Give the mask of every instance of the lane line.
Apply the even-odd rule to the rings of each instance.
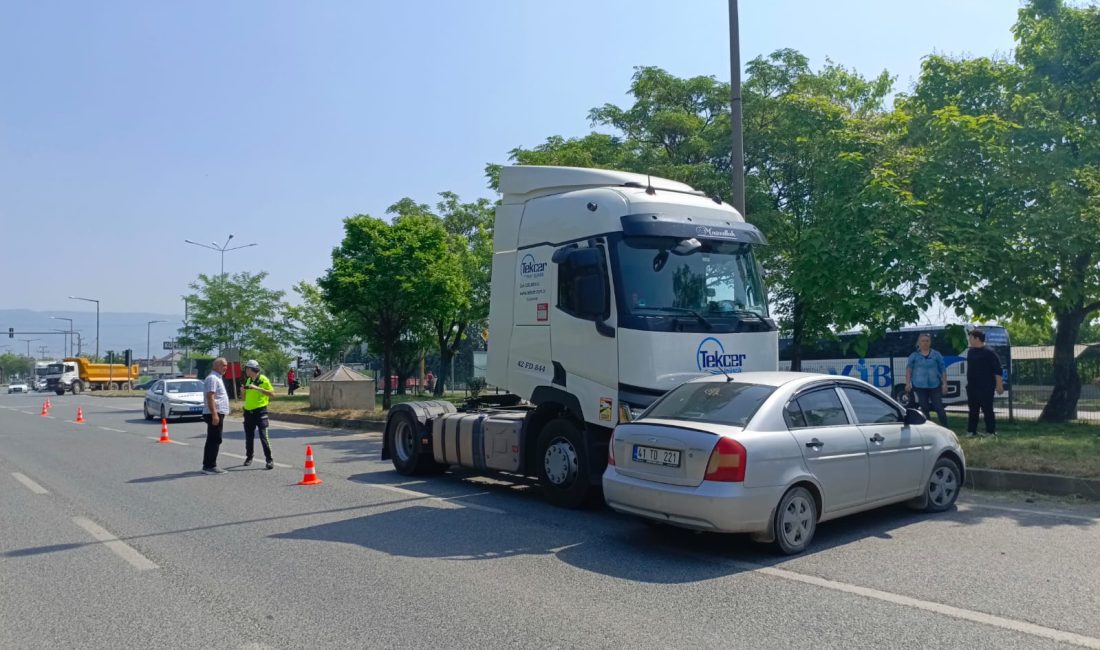
[[[478,504],[472,504],[463,502],[456,500],[472,495],[461,495],[453,497],[440,497],[432,495],[385,484],[367,483],[361,483],[368,486],[407,496],[430,500],[436,502],[452,504],[460,507],[473,509],[491,513],[505,515],[507,511],[491,507]]]
[[[49,494],[48,490],[47,490],[24,474],[17,472],[12,472],[12,476],[18,481],[26,487],[33,493],[38,494]]]
[[[81,517],[72,517],[73,522],[82,528],[98,541],[102,542],[109,549],[136,569],[141,571],[159,568],[157,565],[130,546],[91,520]]]
[[[872,599],[940,614],[950,617],[1082,647],[1100,650],[1100,639],[1017,620],[960,608],[883,591],[771,567],[764,567],[747,563],[733,562],[749,571]]]
[[[960,504],[969,508],[980,508],[1001,511],[1035,515],[1056,518],[1061,518],[1073,520],[1093,522],[1100,521],[1100,517],[1089,516],[1058,512],[1008,507],[969,502],[965,502]]]
[[[169,443],[184,446],[190,446],[190,443],[174,440],[169,440]],[[146,438],[150,440],[159,441],[160,438],[157,436],[146,436]]]
[[[98,428],[102,430],[123,433],[127,433],[127,431],[118,429],[111,428],[109,427],[99,426]]]
[[[136,406],[128,407],[117,407],[106,405],[96,405],[106,408],[114,410],[125,411],[136,411],[140,408]]]
[[[221,455],[226,456],[242,460],[246,460],[246,456],[228,452],[223,451],[218,453]],[[293,466],[277,462],[272,463],[277,467],[287,468],[291,468]]]

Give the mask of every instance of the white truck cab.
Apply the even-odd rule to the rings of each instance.
[[[388,420],[383,452],[402,473],[422,473],[456,465],[539,477],[549,501],[570,507],[582,504],[599,481],[606,463],[609,434],[616,423],[630,420],[666,391],[699,374],[778,369],[778,332],[768,313],[767,299],[753,247],[765,244],[764,236],[732,207],[675,181],[626,172],[562,167],[514,166],[501,169],[500,184],[503,200],[496,213],[489,325],[488,382],[511,392],[492,408],[472,403],[463,414],[447,402],[423,402],[394,406]]]

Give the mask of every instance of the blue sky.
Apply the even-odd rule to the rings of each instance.
[[[657,65],[679,75],[729,76],[727,5],[723,0],[559,0],[553,3],[520,0],[303,2],[241,0],[232,2],[56,1],[6,3],[0,15],[0,289],[0,309],[84,309],[67,295],[99,297],[104,311],[182,313],[181,295],[198,272],[217,273],[219,254],[186,245],[182,240],[256,242],[260,246],[227,254],[226,271],[270,271],[270,286],[288,290],[294,282],[324,274],[332,247],[342,238],[342,217],[359,213],[378,214],[404,195],[430,203],[438,192],[451,189],[467,199],[491,195],[482,176],[485,162],[504,162],[510,148],[535,145],[553,133],[571,136],[588,132],[587,110],[607,102],[624,103],[633,65]],[[1010,54],[1017,0],[741,0],[742,60],[785,47],[799,49],[819,66],[826,57],[869,76],[888,69],[904,91],[918,75],[921,56],[934,52],[961,55]]]

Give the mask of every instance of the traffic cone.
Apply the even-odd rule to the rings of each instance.
[[[311,446],[307,444],[306,459],[304,469],[305,473],[303,478],[297,485],[318,485],[324,482],[317,476]]]
[[[162,418],[162,423],[161,436],[157,443],[170,443],[172,442],[169,436],[168,428],[166,419]]]
[[[76,418],[75,422],[78,423],[84,423],[85,421],[82,411],[82,407],[78,407],[78,409]]]
[[[46,407],[47,411],[52,408],[52,404],[48,397],[46,401]]]
[[[46,402],[44,402],[42,406],[42,410],[40,414],[43,417],[48,415],[48,407]]]

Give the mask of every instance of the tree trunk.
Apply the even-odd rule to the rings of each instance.
[[[1040,422],[1064,423],[1077,418],[1077,406],[1081,391],[1081,383],[1073,348],[1077,342],[1081,327],[1087,314],[1081,307],[1068,312],[1056,313],[1057,324],[1054,351],[1054,387],[1050,397],[1039,417]]]
[[[452,360],[456,354],[468,323],[453,323],[445,330],[441,327],[437,327],[437,337],[439,345],[440,361],[439,371],[433,393],[437,397],[442,397],[444,393],[445,382]],[[454,340],[450,342],[448,332],[454,332]]]
[[[383,409],[388,411],[391,406],[391,394],[392,388],[390,385],[390,378],[392,369],[393,349],[392,344],[386,344],[383,350],[383,371],[382,373],[384,385],[383,396]]]
[[[790,351],[791,357],[791,365],[790,370],[793,372],[801,372],[802,350],[802,345],[804,336],[805,314],[805,309],[799,296],[796,295],[793,301],[792,310],[792,331]]]

